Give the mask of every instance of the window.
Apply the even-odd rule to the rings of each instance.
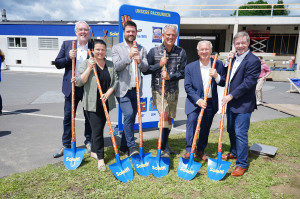
[[[58,49],[59,45],[58,47],[58,38],[39,38],[39,49]]]
[[[8,39],[9,47],[15,47],[19,48],[21,47],[26,48],[27,46],[27,42],[26,38],[22,38],[18,37],[13,38],[9,37]]]
[[[49,49],[58,49],[58,38],[39,38],[39,48],[40,50]]]

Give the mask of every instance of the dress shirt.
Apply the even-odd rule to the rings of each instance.
[[[208,82],[210,77],[209,74],[209,70],[211,67],[211,61],[209,61],[208,65],[205,65],[199,60],[200,69],[202,78],[203,85],[204,91],[204,96],[206,91],[206,90],[208,86]],[[210,87],[208,95],[208,98],[212,98],[212,96],[211,87]],[[215,80],[217,84],[220,82],[220,76],[218,73],[218,77]],[[198,103],[201,98],[195,103],[199,104]]]
[[[130,69],[129,67],[130,79],[130,83],[129,87],[132,88],[136,87],[136,83],[135,68],[135,63],[133,58],[131,58]],[[130,52],[130,48],[125,40],[124,42],[127,47],[129,53]]]
[[[231,81],[236,71],[241,63],[245,57],[250,51],[249,49],[248,51],[239,56],[238,55],[236,52],[235,55],[236,58],[232,67],[232,69],[230,77],[230,81]]]
[[[87,59],[87,55],[88,43],[85,44],[87,45],[81,46],[80,45],[78,41],[77,44],[77,51],[76,60],[75,73],[75,77],[78,73],[78,71],[80,66],[83,61]]]

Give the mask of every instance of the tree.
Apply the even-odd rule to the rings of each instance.
[[[272,6],[267,3],[269,2],[261,0],[257,0],[256,2],[252,1],[251,1],[246,4],[265,4],[263,5],[244,5],[239,7],[238,15],[241,16],[270,16],[271,14],[271,10]],[[283,10],[275,10],[273,11],[273,15],[287,15],[291,12],[283,5],[277,5],[273,7],[275,8],[273,9],[285,9]],[[239,10],[241,9],[268,9],[266,10]],[[277,4],[283,4],[283,2],[282,0],[278,0]],[[235,16],[236,15],[236,11],[234,11],[234,13],[230,15],[233,16]]]

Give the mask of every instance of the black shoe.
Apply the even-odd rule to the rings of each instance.
[[[129,147],[128,154],[129,158],[130,156],[139,154],[136,148],[134,147],[130,148]]]
[[[63,150],[67,147],[62,146],[64,147],[61,147],[61,148],[58,152],[53,155],[53,158],[58,158],[62,156],[63,156]]]
[[[162,154],[161,157],[169,158],[170,157],[170,153],[169,150],[165,149]]]
[[[120,149],[119,147],[120,152],[124,153],[122,154],[127,154],[128,152],[128,147],[126,146],[120,146]]]
[[[168,151],[170,155],[175,155],[175,152],[167,145],[165,150],[167,150]]]

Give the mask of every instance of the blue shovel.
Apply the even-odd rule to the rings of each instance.
[[[77,168],[81,163],[85,152],[85,149],[76,148],[76,144],[75,127],[75,82],[72,82],[72,91],[71,102],[72,110],[71,114],[72,120],[71,119],[72,127],[72,148],[70,149],[66,148],[63,150],[64,158],[64,163],[65,167],[69,170],[73,170]],[[72,78],[76,77],[75,76],[75,59],[72,59]],[[73,41],[72,44],[72,50],[75,50],[75,41]]]
[[[225,104],[222,108],[221,118],[220,125],[219,133],[218,150],[218,158],[217,160],[210,158],[208,160],[208,164],[207,173],[209,178],[216,181],[221,180],[226,174],[231,164],[231,162],[223,161],[222,158],[222,141],[223,129],[224,119],[226,106]],[[228,87],[230,73],[232,62],[232,58],[230,58],[228,68],[226,80],[224,91],[224,96],[226,96]]]
[[[152,158],[152,153],[143,153],[143,141],[142,122],[141,110],[140,101],[139,80],[138,71],[138,64],[135,60],[135,70],[136,86],[137,104],[138,112],[139,132],[139,154],[131,156],[131,159],[137,173],[142,176],[148,176],[151,172],[149,159],[150,155]],[[133,41],[133,44],[136,48],[136,41]]]
[[[164,101],[165,85],[165,81],[166,80],[162,79],[162,83],[161,102],[161,107],[159,131],[158,148],[156,157],[149,157],[151,167],[151,171],[154,176],[158,178],[162,177],[167,175],[169,170],[169,158],[161,157],[161,151],[162,133],[162,127],[164,112]],[[167,70],[166,69],[166,68],[167,67],[163,66],[163,71]],[[165,50],[163,56],[166,57],[166,52]]]
[[[189,160],[181,157],[180,160],[178,168],[178,176],[183,179],[189,181],[187,180],[192,180],[196,175],[200,169],[202,165],[203,164],[194,161],[194,153],[196,145],[196,143],[199,133],[200,127],[205,109],[202,108],[199,115],[197,124],[196,129],[194,135],[192,147]],[[213,77],[210,77],[208,83],[205,94],[204,99],[205,103],[207,100],[208,94],[210,89],[212,78]],[[212,69],[214,69],[216,64],[217,58],[217,54],[215,54]]]
[[[114,149],[116,159],[116,163],[109,165],[109,168],[118,180],[125,183],[131,181],[133,178],[133,171],[129,158],[123,159],[125,160],[120,160],[120,156],[119,155],[117,146],[112,127],[106,104],[102,99],[102,103],[106,118],[109,129],[112,142]],[[94,65],[93,70],[100,95],[101,99],[103,95],[103,94],[96,68]],[[91,51],[88,48],[88,52],[90,59],[92,56]]]

